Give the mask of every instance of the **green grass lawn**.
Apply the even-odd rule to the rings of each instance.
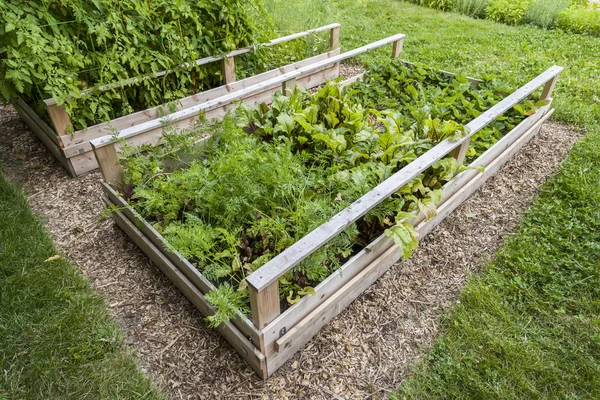
[[[282,31],[299,30],[325,23],[338,22],[342,23],[342,44],[347,50],[398,32],[407,33],[403,58],[426,63],[438,68],[475,76],[495,75],[516,88],[554,64],[565,66],[554,94],[557,120],[587,127],[588,133],[584,141],[576,145],[555,178],[551,179],[522,222],[516,235],[512,237],[482,274],[471,278],[457,305],[442,321],[442,334],[423,362],[415,367],[413,375],[400,387],[396,397],[424,399],[451,398],[478,399],[504,398],[509,399],[539,398],[586,399],[600,398],[600,78],[598,74],[600,39],[525,26],[513,27],[450,13],[444,13],[396,1],[359,1],[340,0],[329,2],[310,1],[293,3],[277,0],[268,0],[267,4],[274,16],[275,23]],[[389,55],[389,49],[361,57],[360,62],[369,63]]]
[[[124,346],[118,326],[112,321],[102,298],[91,291],[88,283],[72,264],[62,259],[45,261],[57,254],[56,250],[41,221],[33,216],[22,193],[0,175],[0,399],[154,399],[159,398],[148,379],[138,370],[134,357]]]

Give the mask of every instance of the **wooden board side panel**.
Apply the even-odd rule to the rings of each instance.
[[[56,159],[60,162],[63,167],[72,177],[77,176],[70,161],[64,157],[62,150],[50,137],[44,128],[45,123],[36,115],[37,118],[31,116],[30,113],[26,112],[24,108],[18,108],[17,112],[22,120],[31,130],[35,135],[45,146]]]

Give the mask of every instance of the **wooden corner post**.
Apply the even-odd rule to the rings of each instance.
[[[46,105],[47,111],[56,131],[58,136],[65,135],[67,132],[68,127],[72,125],[69,117],[65,109],[65,105],[59,105],[52,99],[43,100]]]
[[[282,83],[282,93],[285,95],[291,94],[297,85],[297,81],[296,78],[292,78]]]
[[[457,161],[457,165],[460,166],[465,160],[467,152],[469,148],[470,142],[470,138],[463,143],[458,147],[456,148],[451,152],[451,156],[455,158]]]
[[[115,143],[102,144],[97,141],[92,141],[91,144],[104,180],[110,185],[114,187],[123,182],[122,169],[121,165],[119,163],[117,152],[115,147]]]
[[[330,30],[330,50],[332,50],[336,49],[340,47],[340,27],[339,25],[334,27]]]
[[[266,288],[261,291],[259,291],[250,284],[248,285],[250,294],[250,299],[252,318],[254,325],[260,330],[267,326],[271,322],[280,315],[280,304],[278,278],[275,281],[269,284]]]
[[[559,76],[559,74],[557,74],[545,84],[542,90],[542,94],[540,95],[540,99],[543,100],[550,100],[552,97],[552,93],[553,91]]]
[[[225,56],[222,60],[222,71],[225,84],[229,84],[236,81],[235,62],[233,56]]]
[[[392,58],[396,58],[399,57],[402,51],[403,47],[403,38],[401,38],[393,42],[392,53]]]

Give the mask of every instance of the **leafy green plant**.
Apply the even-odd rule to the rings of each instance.
[[[33,102],[53,96],[59,104],[64,103],[76,128],[118,117],[142,109],[176,100],[221,83],[220,65],[180,67],[204,56],[224,54],[235,48],[251,45],[270,39],[273,33],[268,15],[263,10],[261,0],[239,0],[194,2],[186,0],[175,2],[163,0],[109,0],[101,2],[86,0],[59,0],[39,1],[7,0],[0,3],[0,93],[3,101],[13,100],[17,96],[22,96]],[[158,79],[150,79],[105,91],[97,90],[101,86],[125,79],[148,75],[163,70],[174,71]],[[81,97],[83,91],[92,89],[92,94]]]
[[[486,17],[491,20],[498,22],[502,22],[511,25],[515,25],[521,23],[525,14],[525,12],[529,6],[530,0],[490,0],[488,7],[486,9]]]
[[[421,5],[432,8],[437,9],[444,11],[450,11],[454,9],[456,5],[457,1],[455,0],[421,0],[422,4]]]
[[[568,32],[600,36],[600,13],[598,10],[590,9],[586,7],[576,6],[572,6],[560,13],[556,22],[557,27]]]
[[[524,15],[524,21],[547,29],[554,26],[561,12],[568,8],[570,5],[570,0],[555,0],[551,1],[545,0],[532,0]]]
[[[487,8],[489,0],[457,0],[455,6],[454,11],[473,17],[481,18],[485,17],[486,8]]]
[[[205,121],[188,132],[166,129],[164,146],[158,148],[130,149],[123,158],[126,185],[121,190],[140,215],[148,220],[173,248],[189,260],[220,289],[208,298],[218,311],[209,321],[211,327],[226,322],[247,308],[248,297],[246,277],[380,183],[444,139],[456,140],[468,133],[464,125],[504,97],[507,88],[487,81],[475,87],[464,77],[449,78],[423,65],[408,66],[396,60],[369,69],[364,79],[342,89],[333,82],[313,93],[299,87],[285,96],[279,93],[273,97],[271,105],[261,104],[254,108],[241,103],[234,113],[219,123]],[[463,169],[451,156],[436,163],[286,274],[279,279],[281,304],[285,308],[297,302],[353,255],[382,234],[391,236],[407,258],[417,246],[417,236],[410,219],[421,213],[427,220],[435,215],[443,185]],[[473,143],[471,156],[475,157],[494,143],[526,116],[537,105],[526,101],[494,125],[481,132]],[[210,131],[213,135],[196,143]]]

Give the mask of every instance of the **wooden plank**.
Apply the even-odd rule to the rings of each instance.
[[[104,193],[111,202],[119,207],[119,210],[158,250],[168,258],[171,263],[177,267],[196,288],[204,295],[216,287],[197,270],[190,262],[169,246],[164,238],[146,221],[132,208],[126,202],[116,191],[105,182],[101,180],[101,183]],[[258,347],[264,342],[262,333],[256,329],[251,321],[244,317],[233,319],[232,322],[254,345]]]
[[[42,127],[38,124],[39,116],[35,121],[23,108],[17,108],[17,111],[22,120],[31,130],[35,135],[45,146],[50,152],[61,164],[71,176],[76,176],[69,160],[64,157],[60,148],[48,136]]]
[[[319,330],[344,309],[402,257],[399,248],[394,245],[376,260],[370,264],[351,279],[341,289],[337,291],[275,342],[275,352],[270,353],[267,357],[267,363],[268,375],[270,375],[294,354],[301,347],[309,341]],[[459,206],[505,164],[526,143],[538,132],[541,126],[554,111],[553,109],[541,118],[498,156],[490,162],[484,173],[466,183],[458,192],[451,196],[438,210],[437,216],[428,221],[421,222],[416,228],[419,236],[423,237],[429,233],[446,217]],[[512,133],[522,133],[514,129],[508,136]]]
[[[105,91],[144,80],[157,78],[166,75],[174,70],[166,70],[139,77],[128,78],[120,81],[85,90],[81,94],[82,97],[92,94],[97,90],[101,91]],[[330,30],[341,27],[339,23],[335,23],[274,39],[260,45],[257,47],[268,47],[300,38],[316,33]],[[194,64],[199,66],[222,60],[225,57],[232,57],[250,52],[255,50],[255,46],[248,46],[243,48],[234,50],[223,56],[211,56],[196,60]],[[56,101],[53,98],[44,100],[47,105],[57,105]],[[190,63],[183,63],[175,69],[183,69],[191,67]]]
[[[361,47],[316,63],[300,68],[296,70],[268,80],[261,82],[239,91],[225,95],[219,98],[170,114],[168,117],[172,122],[182,121],[191,118],[201,111],[211,110],[241,99],[261,91],[276,84],[280,85],[285,81],[327,68],[329,66],[360,54],[391,43],[406,36],[402,34],[397,34]],[[129,138],[151,130],[159,129],[161,125],[160,121],[149,121],[127,129],[120,131],[118,135],[108,135],[94,140],[94,146],[100,147],[124,138]]]
[[[547,100],[551,99],[553,91],[558,79],[558,75],[544,85],[540,98],[542,100]]]
[[[330,40],[329,45],[330,43],[330,49],[336,49],[340,47],[340,26],[338,25],[339,26],[332,27],[330,31]]]
[[[206,300],[202,294],[156,247],[119,211],[113,211],[113,217],[117,224],[132,240],[188,299],[204,316],[209,316],[214,315],[215,311],[211,304]],[[262,377],[266,377],[266,364],[264,355],[255,347],[231,322],[226,324],[221,324],[217,329],[223,336],[237,351],[248,364]],[[106,200],[107,204],[111,204],[110,200]]]
[[[282,93],[286,95],[291,95],[291,94],[297,86],[297,82],[296,78],[293,78],[289,80],[282,83]]]
[[[434,163],[459,146],[510,108],[527,97],[539,87],[547,82],[563,70],[556,66],[549,69],[495,105],[465,126],[470,133],[456,142],[443,141],[383,182],[325,223],[308,234],[247,277],[248,284],[258,291],[264,290],[267,286],[307,257],[369,211],[376,206]]]
[[[338,83],[339,87],[342,88],[351,84],[359,80],[363,79],[365,73],[360,73],[362,74],[359,74],[350,78],[346,79],[343,81]]]
[[[138,112],[103,123],[89,127],[88,129],[79,131],[72,135],[64,135],[60,137],[65,146],[64,151],[67,158],[74,157],[92,150],[90,140],[106,135],[112,134],[116,130],[128,128],[136,125],[140,123],[156,119],[160,119],[159,115],[165,115],[169,113],[165,104]],[[265,80],[269,79],[325,59],[335,55],[339,54],[339,48],[331,51],[294,63],[229,84],[205,91],[179,100],[176,109],[181,110],[222,96],[228,93],[243,89]]]
[[[100,148],[94,148],[94,153],[100,167],[104,181],[112,185],[117,185],[123,182],[122,173],[122,168],[119,162],[117,152],[114,144],[109,146],[105,146]]]
[[[275,281],[268,286],[265,290],[258,292],[249,287],[251,308],[252,314],[252,319],[255,326],[259,329],[265,328],[268,324],[280,315],[280,307],[279,288],[278,281]]]
[[[48,105],[46,102],[47,111],[54,126],[57,135],[63,135],[67,133],[67,129],[72,125],[69,117],[65,109],[65,105],[60,105],[54,104]]]
[[[222,71],[223,77],[225,84],[229,84],[236,81],[235,62],[233,55],[232,57],[224,57],[222,60]]]
[[[401,39],[394,42],[393,41],[392,54],[392,58],[396,58],[399,57],[402,51],[403,45],[403,39]]]
[[[451,154],[457,161],[457,165],[462,165],[466,157],[466,155],[468,151],[470,143],[470,140],[468,140],[464,142],[460,146],[454,149],[451,153]]]
[[[59,142],[57,133],[44,121],[41,118],[20,96],[17,100],[17,106],[21,108],[35,123],[41,130],[51,140],[60,148],[61,146]]]

